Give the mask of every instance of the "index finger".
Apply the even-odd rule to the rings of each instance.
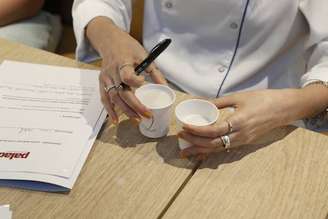
[[[139,75],[136,75],[134,68],[132,65],[127,65],[118,70],[119,71],[119,75],[122,82],[132,87],[140,87],[144,82],[144,76]]]
[[[137,113],[147,118],[151,118],[152,117],[152,113],[147,108],[147,107],[142,104],[135,95],[130,89],[119,90],[119,94],[124,102],[128,105]]]
[[[225,134],[229,132],[229,127],[227,123],[225,122],[221,123],[217,123],[213,125],[205,126],[198,126],[186,124],[184,124],[183,129],[188,132],[194,135],[204,137],[216,138]]]
[[[165,78],[158,68],[156,66],[153,62],[145,71],[148,73],[153,81],[154,82],[158,84],[162,84],[166,85],[167,83],[166,79]]]

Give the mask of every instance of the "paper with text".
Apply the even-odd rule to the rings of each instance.
[[[98,85],[98,75],[95,75],[95,71],[15,62],[5,61],[0,67],[0,172],[16,172],[39,173],[69,178],[73,173],[74,169],[79,161],[89,139],[93,137],[94,129],[104,110],[100,101]]]

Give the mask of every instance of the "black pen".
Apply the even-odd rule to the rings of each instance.
[[[136,74],[138,75],[142,73],[159,55],[170,45],[171,41],[171,39],[164,39],[155,46],[150,52],[150,53],[146,59],[138,65],[135,69]]]
[[[140,75],[158,56],[169,46],[172,40],[170,39],[165,39],[160,42],[152,49],[147,57],[137,66],[136,65],[135,71],[136,75]],[[121,84],[123,88],[127,88],[129,86],[121,82]]]

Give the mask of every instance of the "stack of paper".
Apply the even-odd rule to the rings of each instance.
[[[11,219],[12,217],[12,211],[10,211],[10,209],[9,205],[3,205],[1,206],[0,207],[0,219]]]
[[[106,117],[106,113],[100,101],[98,83],[98,71],[31,64],[9,61],[5,61],[0,67],[0,186],[5,186],[25,188],[36,190],[59,192],[69,191],[73,186],[78,176],[99,131]]]

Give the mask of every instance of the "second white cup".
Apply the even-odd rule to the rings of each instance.
[[[219,115],[219,111],[216,106],[212,103],[208,101],[200,99],[192,99],[183,101],[177,105],[175,109],[175,113],[177,125],[177,130],[178,132],[182,131],[183,124],[187,124],[197,126],[206,126],[214,124],[218,119]],[[179,148],[182,150],[191,146],[191,144],[183,139],[179,138]]]

